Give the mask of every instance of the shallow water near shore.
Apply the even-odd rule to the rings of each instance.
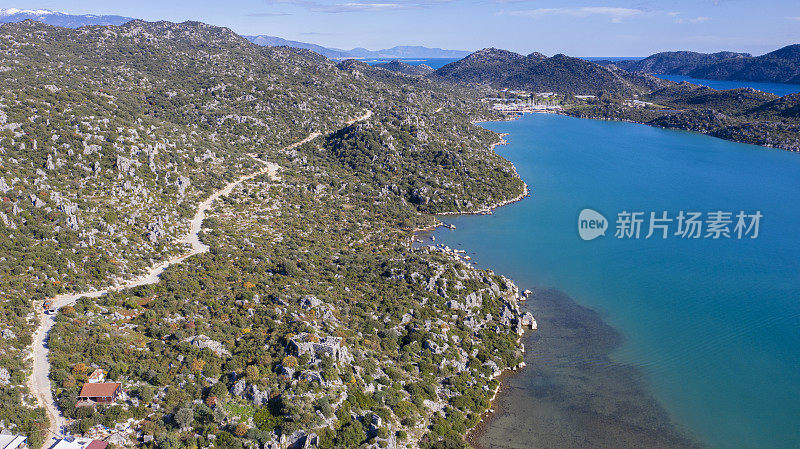
[[[542,321],[538,333],[526,336],[527,368],[509,377],[494,406],[500,411],[487,422],[476,441],[485,448],[549,447],[684,447],[698,442],[721,448],[800,448],[800,237],[797,231],[800,213],[795,201],[800,191],[800,156],[788,152],[724,141],[701,135],[627,123],[585,120],[555,115],[532,114],[515,121],[484,124],[488,129],[508,133],[509,144],[495,149],[512,162],[532,189],[532,196],[487,216],[442,217],[458,228],[435,230],[436,242],[467,251],[479,268],[491,268],[514,279],[521,288],[559,289],[563,294],[548,290],[525,305]],[[647,228],[639,240],[614,238],[615,215],[621,211],[655,211],[760,211],[763,215],[758,239],[644,239]],[[602,212],[612,224],[605,236],[588,242],[578,238],[577,216],[584,207]]]
[[[609,356],[621,343],[621,335],[603,321],[595,311],[579,305],[557,290],[536,290],[535,308],[539,331],[527,333],[522,342],[530,349],[525,358],[527,365],[522,375],[510,374],[504,377],[501,391],[493,405],[494,412],[469,442],[478,449],[507,448],[529,449],[534,447],[551,448],[620,447],[637,448],[681,448],[702,447],[686,431],[675,426],[664,409],[652,396],[638,369],[612,361]]]

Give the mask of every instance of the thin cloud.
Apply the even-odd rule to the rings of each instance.
[[[325,12],[337,13],[348,12],[372,12],[392,10],[405,9],[409,7],[399,3],[377,3],[355,2],[349,2],[347,3],[343,3],[327,6],[321,6],[314,9]]]
[[[516,16],[538,18],[554,16],[577,17],[587,17],[600,16],[610,18],[612,22],[620,22],[624,19],[645,14],[645,11],[638,9],[618,7],[599,6],[599,7],[556,8],[541,8],[526,10],[510,11],[507,14]]]
[[[675,23],[679,24],[683,24],[687,23],[692,24],[697,24],[705,22],[711,19],[705,16],[700,16],[692,18],[686,18],[680,17],[680,13],[669,13],[669,17],[670,16],[674,18]]]
[[[353,1],[336,3],[326,2],[323,0],[266,0],[270,3],[275,3],[290,4],[304,7],[316,12],[337,13],[360,12],[378,12],[411,9],[418,9],[432,7],[450,2],[455,0],[406,0],[384,1]]]
[[[257,13],[249,13],[245,15],[248,17],[265,17],[286,16],[291,15],[290,13],[280,12],[259,12]]]

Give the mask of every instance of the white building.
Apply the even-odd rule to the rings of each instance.
[[[0,449],[28,449],[27,438],[23,436],[14,435],[8,434],[0,434]]]
[[[53,446],[49,449],[104,449],[108,446],[108,442],[92,439],[93,438],[73,437],[67,437],[60,440]]]

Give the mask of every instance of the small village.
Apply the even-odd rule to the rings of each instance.
[[[524,113],[548,113],[559,112],[563,110],[563,97],[554,92],[530,92],[523,90],[516,90],[504,88],[499,90],[497,97],[484,99],[492,104],[492,109],[499,112],[511,114]],[[579,100],[587,100],[596,97],[593,95],[581,95],[574,97]]]

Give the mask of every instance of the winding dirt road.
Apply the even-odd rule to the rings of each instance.
[[[208,251],[209,247],[201,242],[199,236],[206,213],[214,201],[229,194],[234,188],[243,182],[264,174],[276,179],[279,168],[276,164],[263,161],[251,156],[266,166],[262,170],[239,177],[211,195],[199,205],[196,213],[191,222],[190,229],[186,236],[178,242],[191,244],[191,251],[172,258],[150,268],[146,274],[130,281],[101,290],[58,295],[51,299],[53,306],[56,310],[73,303],[81,297],[96,298],[113,291],[133,288],[139,286],[157,283],[162,273],[170,266],[191,257]],[[53,398],[49,376],[50,366],[48,355],[48,336],[55,322],[55,313],[45,315],[41,307],[37,307],[39,325],[33,339],[33,369],[28,384],[40,405],[45,408],[51,424],[50,434],[43,447],[48,448],[61,436],[66,423]],[[320,134],[316,133],[293,145],[298,145],[313,139]]]
[[[211,195],[199,205],[196,213],[191,222],[190,231],[178,242],[191,244],[191,250],[183,255],[177,256],[150,268],[146,274],[136,279],[101,290],[58,295],[51,299],[53,309],[57,310],[73,303],[81,297],[96,298],[111,292],[157,283],[162,273],[170,266],[191,257],[208,251],[209,247],[201,242],[199,236],[206,213],[214,201],[222,196],[226,196],[237,186],[243,182],[267,173],[272,179],[277,179],[278,165],[258,159],[253,155],[249,156],[266,166],[262,170],[239,177]],[[38,327],[34,335],[32,346],[33,369],[28,381],[29,389],[37,399],[39,405],[45,408],[50,421],[50,433],[43,446],[48,449],[64,435],[66,421],[57,406],[53,397],[49,375],[50,370],[48,336],[55,323],[55,313],[45,314],[42,308],[37,305]],[[320,132],[313,132],[303,139],[284,148],[284,151],[296,148],[320,136]],[[372,110],[367,110],[365,114],[347,122],[347,126],[359,121],[366,120],[372,116]]]

